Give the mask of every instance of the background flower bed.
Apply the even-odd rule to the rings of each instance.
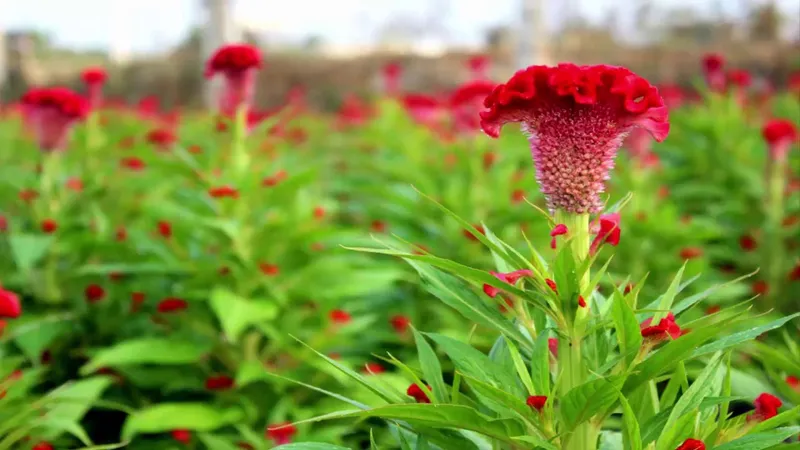
[[[396,94],[401,101],[349,101],[336,117],[315,113],[296,95],[279,111],[255,118],[246,143],[249,160],[244,172],[236,159],[237,131],[232,120],[200,112],[179,115],[155,111],[145,103],[137,108],[103,108],[76,129],[69,149],[56,159],[38,150],[17,109],[6,108],[0,128],[2,162],[0,268],[2,287],[22,296],[23,315],[3,322],[1,376],[6,378],[0,421],[6,449],[50,442],[57,448],[131,440],[130,448],[170,448],[181,442],[216,449],[245,444],[262,449],[288,440],[333,442],[353,447],[369,442],[371,430],[378,441],[392,440],[378,423],[303,423],[294,429],[278,427],[337,410],[341,404],[286,381],[292,379],[339,392],[345,382],[349,396],[369,405],[376,396],[321,361],[313,349],[404,391],[408,380],[380,357],[415,358],[410,326],[466,341],[487,351],[496,338],[490,330],[463,322],[452,308],[432,301],[409,268],[394,260],[349,251],[396,233],[419,253],[426,252],[493,271],[492,257],[471,233],[424,197],[429,196],[473,224],[485,223],[498,237],[520,249],[530,243],[544,253],[550,246],[550,226],[528,202],[545,207],[529,169],[529,149],[520,134],[489,141],[469,122],[459,125],[460,107],[453,101]],[[759,293],[753,311],[778,308],[789,314],[798,310],[797,252],[799,200],[797,151],[790,154],[780,232],[766,235],[767,212],[762,210],[769,157],[761,132],[765,118],[776,116],[800,122],[798,91],[785,91],[760,104],[754,91],[743,106],[735,89],[697,99],[673,99],[671,139],[643,151],[631,140],[618,165],[609,194],[609,204],[634,194],[621,219],[625,232],[602,287],[635,286],[647,275],[642,297],[652,299],[666,288],[687,259],[685,279],[704,273],[681,294],[687,296],[750,273],[772,257],[778,244],[783,254],[768,280],[762,273],[724,286],[693,312],[735,305]],[[751,343],[736,355],[732,393],[750,400],[765,391],[780,394],[790,407],[799,397],[790,377],[799,376],[796,322],[768,335],[771,344]]]

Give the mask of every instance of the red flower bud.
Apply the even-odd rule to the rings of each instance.
[[[406,316],[397,314],[390,318],[390,323],[392,327],[398,334],[402,334],[406,332],[410,324],[410,319]]]
[[[661,319],[657,325],[652,325],[652,318],[650,318],[641,323],[640,327],[642,336],[648,340],[653,342],[657,342],[671,338],[676,339],[681,336],[682,331],[675,321],[674,315],[670,312],[666,317]]]
[[[368,374],[379,374],[385,372],[385,368],[381,365],[377,363],[371,363],[373,362],[369,363],[366,363],[364,368],[363,373]]]
[[[297,431],[296,427],[289,422],[284,422],[282,423],[274,424],[267,427],[265,434],[265,438],[272,440],[277,445],[282,445],[290,443]]]
[[[533,271],[526,269],[523,269],[508,273],[488,272],[503,282],[513,285],[521,278],[533,276]],[[488,284],[483,284],[483,292],[490,297],[494,299],[501,290]]]
[[[690,439],[685,440],[680,446],[675,449],[678,450],[705,450],[706,448],[705,444],[701,441],[696,439]]]
[[[188,307],[188,303],[184,300],[179,298],[170,297],[164,299],[160,301],[157,307],[158,312],[162,313],[166,313],[179,312],[184,310]]]
[[[41,223],[41,231],[47,234],[51,234],[57,231],[58,227],[58,225],[56,221],[52,219],[44,219]]]
[[[348,323],[351,319],[351,315],[346,311],[339,309],[335,309],[329,313],[329,317],[332,322],[336,324],[342,325]]]
[[[191,431],[185,429],[172,430],[171,435],[174,440],[186,445],[190,444],[192,437]]]
[[[409,386],[406,393],[410,397],[414,398],[417,403],[430,403],[430,400],[425,390],[421,388],[415,383]]]
[[[0,287],[0,318],[9,318],[14,319],[20,316],[22,311],[19,297],[14,293]]]
[[[526,401],[526,404],[533,409],[537,410],[537,411],[541,412],[547,401],[548,397],[546,396],[529,396]]]
[[[105,291],[103,287],[99,285],[95,284],[91,284],[86,287],[84,292],[86,301],[90,303],[96,303],[102,300],[105,296]]]
[[[205,382],[205,389],[213,391],[218,391],[231,389],[234,385],[234,379],[226,375],[215,375],[207,378]]]

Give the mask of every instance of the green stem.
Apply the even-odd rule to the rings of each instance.
[[[762,268],[764,272],[764,277],[768,284],[769,290],[766,295],[766,304],[768,308],[781,307],[777,303],[781,278],[781,263],[783,259],[783,250],[781,230],[784,213],[784,198],[786,163],[785,159],[771,160],[768,168],[766,210],[766,222],[764,228],[765,245],[762,254]]]
[[[582,346],[583,336],[588,320],[589,307],[579,308],[576,303],[574,320],[569,326],[566,339],[561,339],[559,351],[559,367],[561,371],[561,399],[572,389],[585,383],[588,372],[584,364],[582,353]],[[569,242],[574,259],[576,268],[580,268],[589,256],[591,238],[589,228],[589,214],[572,214],[557,210],[555,217],[556,223],[562,223],[567,226]],[[591,450],[596,448],[597,430],[589,421],[575,428],[564,441],[564,450]],[[590,302],[589,291],[591,279],[591,271],[588,267],[585,272],[581,274],[578,281],[579,292]],[[573,313],[569,312],[564,315],[569,318]]]

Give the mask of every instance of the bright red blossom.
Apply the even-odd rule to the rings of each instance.
[[[705,55],[702,61],[702,64],[706,82],[710,89],[715,92],[724,92],[726,85],[726,76],[724,71],[725,61],[721,55],[714,53],[710,53]]]
[[[418,403],[430,403],[430,400],[425,390],[415,383],[408,386],[406,394],[414,399]]]
[[[410,324],[410,319],[406,316],[397,314],[391,317],[389,321],[392,327],[398,334],[402,334],[406,332]]]
[[[794,376],[787,376],[786,378],[786,382],[790,387],[796,391],[800,392],[800,380],[798,377]]]
[[[0,216],[0,232],[4,232],[8,231],[8,220],[5,216],[1,215]]]
[[[680,250],[680,258],[686,260],[694,259],[702,256],[703,254],[702,249],[695,247],[688,247]]]
[[[255,88],[255,77],[257,70],[263,66],[261,53],[259,49],[249,44],[230,44],[219,48],[209,59],[206,64],[205,75],[209,79],[220,73],[224,76],[225,82],[223,92],[219,102],[219,108],[225,114],[233,114],[239,107],[248,107],[252,101]]]
[[[728,72],[727,76],[728,86],[735,86],[742,89],[747,88],[752,84],[752,77],[750,73],[746,70],[742,69],[735,69]]]
[[[230,376],[224,375],[216,375],[210,376],[205,380],[205,388],[208,390],[215,391],[226,390],[231,389],[234,385],[234,380]]]
[[[480,118],[479,114],[483,107],[483,101],[495,89],[495,83],[485,80],[476,80],[464,84],[458,87],[450,96],[448,101],[448,105],[456,131],[463,132],[479,131],[480,127]]]
[[[85,118],[89,110],[89,106],[85,99],[67,88],[58,87],[52,88],[32,88],[20,100],[23,107],[23,112],[33,126],[39,146],[42,151],[49,152],[63,149],[67,143],[67,139],[72,128],[75,123]]]
[[[652,325],[653,318],[650,318],[641,323],[640,327],[642,336],[648,340],[655,342],[670,339],[676,339],[681,336],[682,331],[675,321],[675,317],[672,313],[668,313],[668,315],[660,320],[658,324]]]
[[[176,135],[170,129],[162,128],[158,128],[149,131],[146,136],[147,142],[155,146],[159,151],[168,151],[176,141],[177,139]]]
[[[749,235],[742,235],[739,240],[739,244],[742,250],[749,252],[755,250],[757,247],[757,242],[753,236]]]
[[[336,309],[329,312],[329,317],[332,322],[340,325],[348,323],[351,319],[351,315],[346,311],[340,309]]]
[[[557,244],[556,238],[557,236],[566,235],[568,232],[568,227],[564,224],[557,224],[550,233],[551,238],[551,245],[550,243],[552,249],[556,249],[556,242]]]
[[[289,422],[284,422],[282,423],[274,424],[267,427],[265,434],[266,438],[270,439],[277,445],[282,445],[290,443],[297,431],[296,427]]]
[[[366,374],[377,374],[385,372],[385,368],[381,365],[377,363],[371,363],[366,363],[363,372]]]
[[[0,318],[9,318],[14,319],[20,316],[22,311],[19,297],[14,293],[0,287]]]
[[[781,160],[785,159],[792,145],[798,141],[800,134],[798,134],[797,126],[790,120],[786,119],[772,119],[765,124],[762,130],[762,136],[769,146],[770,155],[773,160]]]
[[[105,69],[101,67],[91,67],[83,70],[81,74],[81,78],[84,83],[88,85],[102,84],[106,82],[107,76]]]
[[[800,281],[800,262],[797,262],[793,268],[789,273],[788,277],[789,281]]]
[[[541,412],[547,401],[548,397],[546,396],[540,396],[532,395],[527,398],[526,403],[531,408]]]
[[[783,405],[782,401],[773,395],[766,393],[762,393],[754,400],[755,410],[752,414],[748,416],[748,421],[764,421],[776,416],[778,413],[778,409]]]
[[[549,279],[545,279],[545,282],[550,289],[554,292],[557,293],[557,286],[555,282],[551,279],[547,278]]]
[[[444,117],[445,109],[445,105],[438,99],[434,97],[422,94],[409,94],[402,97],[402,102],[405,109],[415,122],[425,125],[431,125],[439,121]]]
[[[160,301],[157,307],[158,312],[163,313],[168,313],[179,312],[184,310],[188,307],[188,303],[182,299],[173,297],[169,297],[164,299]]]
[[[169,239],[172,235],[172,227],[170,223],[166,221],[159,221],[157,224],[158,233],[163,237]]]
[[[30,449],[33,450],[54,450],[54,449],[53,445],[48,442],[39,442]]]
[[[188,445],[191,441],[192,435],[190,431],[185,429],[172,430],[171,435],[174,440],[186,445]]]
[[[259,270],[264,274],[270,276],[276,276],[280,273],[280,269],[278,265],[264,262],[259,263]]]
[[[57,231],[58,227],[58,225],[56,221],[52,219],[44,219],[41,223],[41,231],[47,234],[51,234]]]
[[[85,288],[84,293],[86,301],[90,303],[96,303],[102,300],[105,296],[105,291],[103,287],[99,285],[95,284],[91,284]]]
[[[680,446],[675,449],[677,450],[706,450],[706,446],[702,441],[695,439],[689,439],[685,440]]]
[[[482,129],[491,137],[498,137],[502,126],[509,122],[520,122],[528,134],[539,183],[551,210],[562,209],[568,212],[580,214],[599,211],[602,206],[600,197],[623,137],[635,127],[646,128],[658,142],[664,140],[669,132],[668,114],[657,88],[627,69],[602,65],[594,66],[578,66],[571,64],[563,64],[556,67],[534,66],[517,72],[507,83],[499,85],[485,100],[484,104],[488,111],[480,113]]]
[[[503,273],[490,271],[489,273],[501,281],[514,286],[518,280],[524,277],[529,277],[533,276],[533,271],[526,269],[519,270],[507,273]],[[484,293],[494,299],[501,290],[501,289],[495,287],[484,283],[483,288]]]
[[[237,189],[231,186],[227,186],[214,187],[209,189],[209,195],[213,198],[219,199],[222,198],[231,198],[235,199],[239,197],[239,194]]]

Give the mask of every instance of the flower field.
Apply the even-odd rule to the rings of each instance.
[[[225,81],[217,111],[162,111],[156,98],[125,106],[103,98],[104,69],[87,68],[81,94],[59,87],[34,88],[0,111],[0,450],[97,449],[322,450],[363,449],[521,450],[747,450],[800,448],[800,98],[800,73],[772,89],[713,54],[699,62],[695,87],[656,85],[620,67],[563,65],[522,69],[507,80],[488,80],[486,59],[471,60],[472,77],[449,91],[425,94],[404,92],[402,66],[386,66],[382,95],[369,99],[345,95],[337,113],[316,112],[296,90],[279,109],[261,110],[252,106],[256,72],[267,62],[253,46],[232,45],[219,49],[207,63],[205,76]]]

